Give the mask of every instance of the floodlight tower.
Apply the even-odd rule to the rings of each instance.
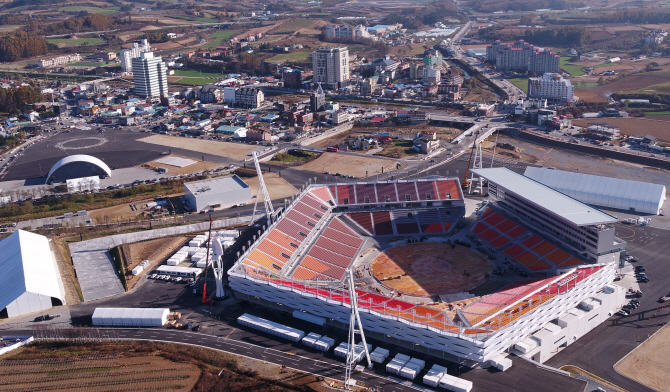
[[[224,255],[223,247],[218,236],[212,240],[213,242],[213,270],[215,277],[216,290],[215,291],[215,298],[222,298],[225,294],[223,287],[222,279],[223,275],[223,253]]]
[[[256,151],[252,153],[253,158],[259,181],[259,187],[255,203],[253,212],[252,219],[249,224],[249,226],[253,225],[257,209],[258,201],[262,194],[264,201],[264,205],[268,222],[268,227],[271,223],[272,215],[274,209],[262,175],[262,170],[261,170]]]
[[[346,360],[344,385],[346,389],[351,389],[351,384],[353,384],[352,374],[353,374],[357,363],[355,359],[356,355],[355,350],[355,338],[356,334],[360,335],[369,368],[372,368],[372,364],[369,353],[357,305],[357,294],[355,289],[352,271],[350,267],[347,271],[348,286],[351,310],[348,339],[348,350]]]

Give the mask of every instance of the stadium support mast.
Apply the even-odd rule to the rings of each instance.
[[[264,205],[268,222],[268,226],[270,225],[274,209],[262,175],[262,170],[261,170],[257,155],[257,152],[254,151],[252,155],[256,169],[259,181],[259,187],[254,207],[252,218],[249,225],[252,225],[256,214],[258,201],[262,194],[264,201]]]
[[[483,154],[481,146],[481,142],[479,143],[475,140],[476,147],[472,169],[481,169],[483,166]],[[471,171],[471,177],[469,183],[469,188],[468,190],[471,194],[473,183],[475,181],[474,176],[474,171]],[[478,177],[479,189],[479,194],[482,195],[483,193],[483,178]]]
[[[222,282],[222,278],[224,273],[223,262],[223,253],[224,255],[223,247],[218,236],[212,240],[213,254],[213,270],[215,277],[216,290],[215,291],[215,298],[220,298],[224,297],[225,293]]]
[[[345,374],[345,389],[351,389],[351,386],[354,382],[352,376],[357,363],[355,359],[356,355],[355,351],[355,335],[360,334],[369,369],[372,368],[372,364],[369,353],[357,304],[357,294],[355,289],[352,269],[347,269],[348,281],[348,286],[351,310],[348,339],[348,350],[346,359]]]

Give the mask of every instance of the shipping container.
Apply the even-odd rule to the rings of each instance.
[[[302,342],[305,346],[313,348],[315,344],[322,336],[315,333],[309,333],[307,336],[302,339]]]
[[[305,336],[305,332],[291,327],[286,326],[245,313],[237,319],[238,323],[245,326],[268,333],[274,336],[280,337],[295,342],[300,341]]]
[[[314,348],[324,352],[328,351],[335,344],[335,340],[329,337],[325,336],[324,336],[315,343]]]

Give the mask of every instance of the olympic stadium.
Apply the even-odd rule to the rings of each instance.
[[[625,242],[614,236],[614,217],[509,169],[475,169],[476,174],[488,182],[489,203],[479,206],[474,216],[465,218],[465,201],[458,178],[433,177],[404,181],[364,182],[344,184],[313,184],[304,189],[241,254],[229,273],[229,284],[239,298],[289,312],[300,310],[326,319],[329,325],[348,329],[352,300],[349,295],[347,274],[353,274],[357,304],[366,336],[449,360],[482,363],[511,352],[542,363],[612,315],[625,301],[625,289],[613,282]]]

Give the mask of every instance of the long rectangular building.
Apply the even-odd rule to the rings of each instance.
[[[510,215],[519,217],[538,231],[546,233],[565,247],[575,252],[590,262],[597,263],[617,262],[621,251],[625,248],[625,242],[615,237],[614,225],[618,219],[532,179],[506,168],[491,168],[489,169],[475,169],[473,173],[488,180],[488,187],[490,202]]]
[[[549,72],[558,72],[560,68],[560,56],[548,50],[537,48],[533,45],[522,40],[512,43],[504,43],[498,40],[486,47],[486,57],[487,61],[493,63],[499,71],[522,71],[535,72],[539,74],[543,74]]]

